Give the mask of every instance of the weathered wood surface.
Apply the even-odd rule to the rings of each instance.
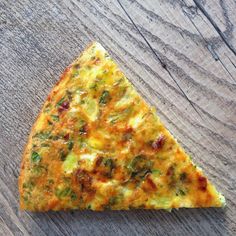
[[[236,0],[122,0],[118,1],[88,0],[24,0],[18,1],[0,0],[0,149],[0,235],[236,235],[236,27]],[[183,209],[170,213],[162,211],[147,211],[141,210],[125,212],[95,212],[85,211],[49,213],[31,213],[19,211],[17,181],[22,151],[32,124],[49,91],[63,70],[82,50],[92,40],[100,41],[108,50],[136,87],[149,102],[158,108],[158,113],[167,126],[193,157],[194,161],[200,165],[212,181],[226,197],[227,205],[226,209]]]

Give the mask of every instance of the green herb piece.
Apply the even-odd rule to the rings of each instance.
[[[69,140],[67,145],[69,150],[73,150],[72,149],[74,145],[74,142],[71,140]]]
[[[72,191],[69,187],[65,187],[67,188],[59,189],[57,188],[55,191],[55,195],[59,198],[61,199],[62,198],[66,197],[70,195]]]
[[[107,168],[107,174],[106,172],[107,177],[111,178],[113,169],[115,168],[115,164],[113,160],[110,158],[106,159],[103,159],[103,162],[104,164]]]
[[[54,180],[53,179],[49,179],[48,182],[50,184],[54,184]]]
[[[50,120],[46,121],[48,122],[48,125],[52,125],[54,123],[50,121]]]
[[[108,210],[112,208],[111,207],[115,205],[117,203],[118,199],[118,197],[116,196],[114,196],[110,198],[108,204],[104,206],[104,209]]]
[[[75,71],[72,75],[72,78],[74,78],[78,76],[79,74],[79,70]]]
[[[61,138],[63,137],[60,135],[52,135],[48,137],[50,138],[48,139],[54,140],[55,141],[60,139]]]
[[[35,185],[36,184],[31,181],[28,182],[24,183],[23,184],[23,188],[25,189],[29,189],[27,190],[32,191]]]
[[[112,124],[116,123],[118,121],[124,120],[128,116],[130,115],[133,109],[132,107],[129,107],[119,113],[115,114],[111,114],[108,118],[108,122],[110,122]]]
[[[105,90],[104,90],[100,98],[99,103],[99,104],[103,105],[107,104],[110,100],[111,99],[109,91]]]
[[[117,120],[118,122],[119,118],[119,115],[112,115],[114,116],[110,116],[109,119],[109,120],[111,124],[115,124]]]
[[[109,204],[112,205],[116,204],[116,203],[118,199],[115,195],[113,198],[112,196],[109,200]]]
[[[92,84],[89,88],[92,89],[94,89],[96,92],[97,88],[97,85],[98,87],[97,83]]]
[[[183,171],[180,175],[180,180],[182,181],[186,180],[187,176],[188,175],[184,172]]]
[[[60,159],[61,161],[65,161],[67,155],[62,149],[60,152]]]
[[[50,132],[40,132],[38,133],[37,133],[32,137],[37,138],[44,140],[49,138],[50,134]]]
[[[72,201],[75,201],[77,198],[77,196],[75,192],[73,191],[72,190],[70,196]]]
[[[56,105],[57,107],[61,106],[64,101],[65,101],[65,97],[62,97]]]
[[[82,119],[78,119],[80,120],[78,122],[80,127],[84,126],[85,124],[86,126],[86,121]]]
[[[41,157],[37,152],[33,151],[31,155],[31,161],[36,164],[38,164],[40,162],[41,158]]]
[[[150,172],[152,172],[152,174],[159,175],[161,175],[162,172],[158,169],[154,169]]]
[[[46,172],[47,172],[47,167],[40,165],[35,165],[31,170],[33,175],[37,177],[41,175]]]
[[[55,121],[59,121],[59,116],[57,115],[51,115],[52,120]]]
[[[177,196],[181,195],[179,196],[185,196],[186,194],[186,193],[183,189],[179,189],[176,194]]]
[[[112,159],[105,159],[104,164],[105,166],[111,168],[112,170],[115,166],[115,165]]]
[[[41,146],[42,147],[50,147],[50,144],[46,143],[42,143]]]
[[[131,174],[131,178],[135,178],[137,179],[141,178],[141,179],[145,177],[148,173],[151,173],[151,169],[153,165],[153,162],[149,160],[143,155],[139,155],[135,157],[128,166],[128,169]]]

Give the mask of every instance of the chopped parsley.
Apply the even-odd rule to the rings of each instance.
[[[104,90],[100,98],[99,103],[99,104],[103,105],[107,104],[110,100],[111,99],[109,91],[105,90]]]
[[[71,191],[71,192],[70,196],[72,201],[75,201],[77,198],[77,196],[75,192]]]
[[[37,152],[33,151],[31,155],[31,161],[36,164],[38,164],[40,162],[41,158],[41,157]]]
[[[180,189],[176,192],[176,196],[185,196],[186,194],[186,193],[183,189]]]
[[[180,180],[182,181],[186,180],[187,176],[188,175],[184,172],[183,171],[180,175]]]
[[[59,121],[59,116],[57,115],[51,115],[52,120],[55,121]]]
[[[37,138],[44,140],[50,137],[50,132],[41,132],[37,133],[32,137]]]
[[[65,100],[65,97],[62,97],[56,105],[57,105],[57,107],[61,106]]]
[[[161,175],[161,171],[158,169],[154,169],[150,172],[152,172],[152,174]]]
[[[65,161],[67,155],[62,149],[60,152],[60,159],[61,161]]]
[[[71,140],[69,140],[67,146],[69,150],[72,150],[73,146],[74,146],[74,142]]]
[[[131,178],[141,178],[141,179],[145,177],[147,173],[152,173],[151,169],[153,165],[153,162],[147,159],[146,158],[144,155],[139,155],[135,157],[134,158],[128,166],[128,169],[131,174]]]
[[[77,71],[73,72],[72,77],[73,78],[77,77],[79,74],[79,70],[75,70]]]
[[[103,162],[104,164],[107,169],[107,173],[106,174],[108,178],[111,178],[113,169],[115,168],[115,164],[113,160],[110,158],[106,159],[105,158]]]
[[[67,188],[59,189],[57,188],[55,192],[55,194],[58,198],[62,199],[60,198],[66,197],[70,195],[72,191],[69,187],[65,187]]]

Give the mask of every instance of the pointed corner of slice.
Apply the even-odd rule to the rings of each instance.
[[[105,50],[99,43],[93,42],[86,49],[65,71],[59,81],[49,95],[32,129],[23,157],[19,179],[20,207],[26,210],[37,211],[83,209],[101,210],[108,209],[116,210],[137,208],[154,209],[166,209],[186,207],[221,207],[225,205],[225,199],[206,178],[200,169],[195,166],[189,157],[162,123],[155,112],[137,92]]]

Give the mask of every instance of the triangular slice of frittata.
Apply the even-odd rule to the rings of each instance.
[[[136,91],[105,50],[99,43],[94,42],[66,69],[61,78],[48,97],[38,118],[33,127],[24,153],[19,180],[20,202],[21,209],[37,211],[81,209],[101,210],[108,209],[116,210],[137,208],[152,209],[168,209],[186,207],[222,207],[225,203],[224,198],[207,179],[161,122],[154,109],[150,107]]]

